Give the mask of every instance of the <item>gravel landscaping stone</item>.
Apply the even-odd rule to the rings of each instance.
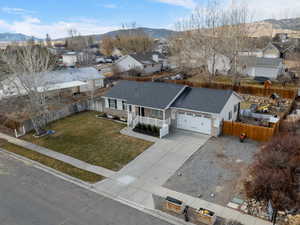
[[[260,144],[251,140],[246,140],[245,143],[240,143],[238,138],[225,136],[225,137],[212,138],[185,162],[185,164],[163,185],[167,188],[190,195],[195,197],[199,197],[208,201],[226,206],[229,201],[234,197],[243,197],[242,188],[242,180],[245,176],[248,165],[252,162],[253,156],[257,151]]]

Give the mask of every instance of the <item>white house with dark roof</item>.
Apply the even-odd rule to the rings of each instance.
[[[280,58],[268,58],[249,56],[240,56],[238,60],[238,71],[243,74],[253,77],[265,77],[270,79],[273,80],[277,79],[279,75],[281,75],[284,70],[283,60]]]
[[[221,90],[202,88],[193,88],[186,86],[167,83],[149,82],[119,81],[116,85],[109,90],[103,97],[105,101],[104,111],[108,114],[126,118],[128,127],[134,128],[138,123],[154,125],[160,128],[164,135],[168,134],[170,129],[181,129],[206,134],[212,136],[218,136],[221,131],[222,121],[234,121],[238,118],[240,106],[241,98],[238,94],[230,90]]]
[[[92,91],[93,90],[104,87],[104,81],[105,77],[94,68],[92,67],[84,67],[80,68],[70,68],[29,75],[28,76],[27,80],[31,81],[36,83],[37,90],[41,92],[52,92],[59,91],[65,89],[73,89],[77,91],[84,92]],[[27,92],[23,87],[20,82],[18,77],[11,76],[3,81],[4,88],[0,92],[0,99],[3,97],[15,96],[20,94],[24,96]]]
[[[152,74],[158,72],[160,72],[166,64],[166,60],[164,56],[157,52],[149,52],[147,53],[130,54],[125,56],[124,56],[118,60],[115,64],[120,73],[125,72],[126,72],[134,69],[140,71],[142,75],[147,75]]]

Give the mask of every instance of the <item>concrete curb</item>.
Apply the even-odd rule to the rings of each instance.
[[[111,199],[128,206],[158,218],[175,225],[195,225],[191,223],[188,223],[178,218],[158,210],[151,209],[147,208],[144,206],[128,200],[123,198],[114,196],[108,193],[101,191],[95,189],[93,184],[91,183],[85,182],[76,178],[70,176],[61,172],[46,166],[40,163],[35,161],[19,155],[8,151],[4,149],[0,148],[0,153],[3,153],[15,159],[23,162],[24,163],[28,163],[35,167],[44,171],[59,178],[71,183],[103,196],[107,198]]]

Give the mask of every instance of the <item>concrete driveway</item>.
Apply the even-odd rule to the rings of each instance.
[[[178,130],[169,137],[162,139],[151,139],[156,141],[153,145],[125,167],[114,175],[111,179],[107,179],[96,184],[96,188],[100,189],[132,201],[152,207],[153,207],[151,186],[152,187],[162,186],[184,163],[187,160],[202,146],[209,140],[210,136],[196,133],[181,131]],[[135,136],[139,135],[127,129],[127,135]],[[144,137],[142,134],[140,138]]]

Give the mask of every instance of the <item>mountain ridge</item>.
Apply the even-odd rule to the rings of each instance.
[[[18,42],[27,41],[33,38],[35,40],[41,40],[41,39],[31,36],[26,35],[19,33],[12,33],[6,32],[4,33],[0,33],[0,42]]]
[[[276,33],[284,32],[291,33],[295,33],[300,36],[300,17],[295,18],[279,19],[268,19],[256,22],[249,24],[254,26],[252,28],[254,35],[251,36],[266,36],[270,35],[272,31]],[[173,35],[177,34],[178,32],[170,29],[162,28],[157,28],[139,27],[139,28],[123,30],[122,29],[108,32],[103,34],[83,35],[89,37],[89,36],[93,37],[98,41],[102,39],[106,36],[115,37],[125,32],[135,31],[139,32],[143,32],[150,36],[150,37],[159,39],[164,38],[168,38]],[[19,42],[26,41],[32,38],[31,36],[26,35],[19,33],[11,33],[5,32],[7,33],[0,33],[0,42],[15,42],[13,41]],[[65,40],[67,37],[66,38],[52,39],[56,41]],[[34,37],[35,40],[43,40],[38,38]]]

